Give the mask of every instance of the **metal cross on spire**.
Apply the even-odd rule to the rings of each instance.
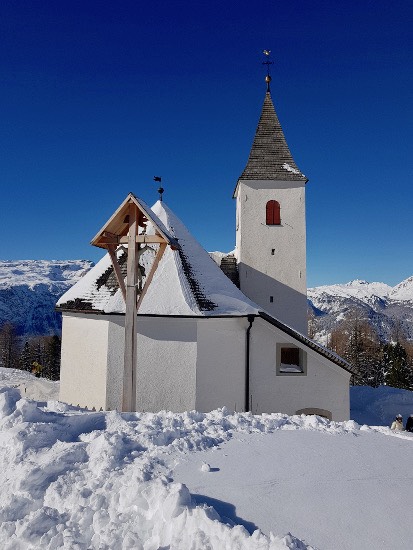
[[[269,60],[269,59],[271,52],[270,50],[263,50],[263,54],[266,56],[266,60],[262,64],[267,66],[267,74],[265,78],[265,80],[267,84],[267,92],[270,92],[270,84],[271,80],[270,69],[270,65],[274,64],[274,62]]]

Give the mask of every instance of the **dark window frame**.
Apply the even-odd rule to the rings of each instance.
[[[291,343],[277,343],[276,352],[276,374],[280,376],[307,376],[307,353],[302,348]],[[283,369],[282,364],[282,360],[283,350],[298,350],[298,354],[299,364],[296,366],[301,369],[300,371],[292,372]],[[294,352],[295,355],[297,352]]]

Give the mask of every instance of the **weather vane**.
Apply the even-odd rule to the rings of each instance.
[[[162,197],[164,192],[164,188],[160,185],[158,189],[159,197],[160,201],[162,202]],[[153,178],[155,182],[159,182],[161,185],[162,178],[158,176],[154,176],[154,178]]]
[[[265,80],[267,84],[267,92],[270,92],[270,84],[271,80],[270,71],[270,65],[274,64],[274,62],[269,60],[269,55],[270,57],[271,51],[269,50],[263,50],[263,54],[266,56],[266,60],[262,64],[267,66],[267,74],[265,78]]]

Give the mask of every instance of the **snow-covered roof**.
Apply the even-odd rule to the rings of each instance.
[[[179,250],[173,250],[168,245],[139,308],[139,315],[190,316],[218,316],[223,315],[244,316],[250,314],[258,314],[260,308],[245,296],[225,275],[209,255],[190,233],[183,223],[163,202],[159,201],[152,208],[153,216],[162,223],[168,233],[172,235],[179,245]],[[125,312],[125,304],[114,274],[109,255],[105,255],[84,277],[61,297],[57,304],[57,310],[78,311],[108,314]],[[140,264],[144,267],[143,283],[155,256],[157,244],[146,247],[140,258]],[[117,252],[118,260],[126,275],[127,248],[121,247]],[[149,234],[155,230],[149,222],[147,232]]]
[[[307,178],[298,168],[293,158],[288,146],[271,98],[270,92],[267,92],[265,98],[260,118],[246,167],[239,179],[242,180],[266,180],[308,182]]]

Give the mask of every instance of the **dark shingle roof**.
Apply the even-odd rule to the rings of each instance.
[[[262,111],[247,164],[242,174],[239,179],[246,180],[268,180],[291,181],[300,181],[304,182],[308,181],[304,174],[300,172],[292,156],[286,141],[269,92],[267,92],[265,98]]]
[[[201,312],[202,311],[213,311],[217,306],[205,295],[189,260],[182,250],[178,248],[177,252],[181,260],[183,271],[194,298]],[[92,292],[99,292],[101,288],[108,295],[112,296],[118,291],[119,287],[112,264],[92,283]],[[94,303],[86,298],[77,298],[74,300],[70,300],[55,307],[57,311],[69,311],[88,312],[103,313],[103,311],[92,304]],[[127,259],[127,250],[126,247],[118,257],[118,261],[122,275],[126,279]],[[139,266],[142,271],[142,276],[145,280],[145,267]]]

